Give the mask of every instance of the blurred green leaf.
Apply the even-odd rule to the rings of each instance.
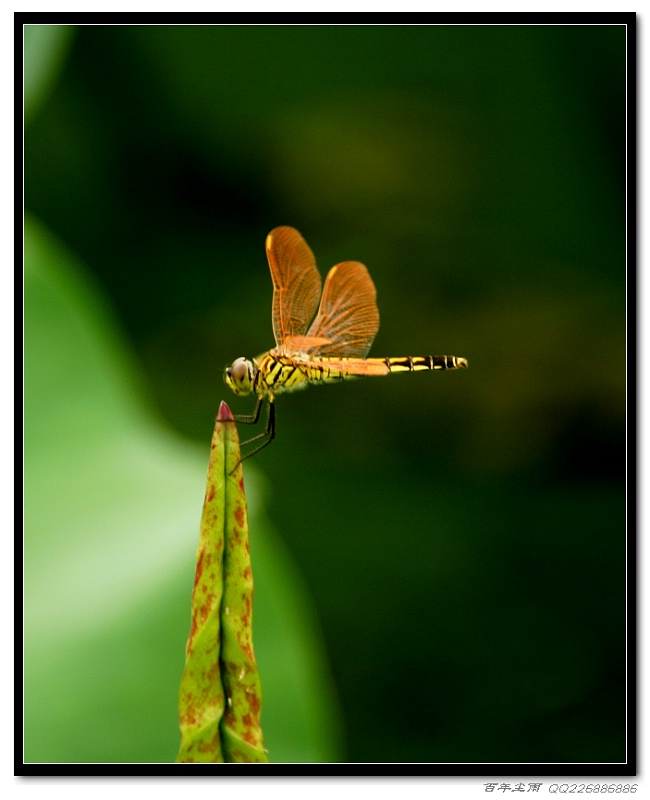
[[[25,234],[25,761],[30,762],[172,762],[178,749],[177,698],[189,625],[189,603],[208,448],[195,448],[162,428],[144,402],[135,367],[98,294],[73,258],[39,225],[28,219]],[[251,550],[256,572],[256,645],[261,671],[266,674],[265,738],[276,760],[318,761],[337,760],[337,711],[309,599],[268,530],[260,511],[259,482],[250,470],[247,475],[253,535]]]
[[[74,27],[64,25],[25,25],[24,30],[24,113],[26,121],[31,117],[53,84],[59,72],[71,41]]]

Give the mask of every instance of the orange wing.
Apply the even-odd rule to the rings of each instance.
[[[313,356],[339,358],[362,358],[366,356],[378,331],[379,325],[379,314],[376,302],[376,290],[372,280],[365,266],[359,262],[347,261],[334,266],[327,276],[318,312],[306,335],[308,339],[319,340],[319,343],[306,351]]]
[[[272,314],[272,321],[275,340],[278,347],[290,337],[303,335],[316,312],[321,288],[321,279],[316,266],[314,255],[298,231],[290,227],[277,227],[268,234],[266,241],[266,251],[274,288]]]

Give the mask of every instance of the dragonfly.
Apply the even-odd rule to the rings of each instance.
[[[316,384],[334,382],[365,376],[381,376],[396,372],[415,372],[423,370],[451,370],[468,367],[468,359],[449,355],[366,358],[379,328],[379,315],[374,284],[366,267],[358,261],[345,261],[332,267],[327,275],[321,295],[321,279],[313,253],[299,232],[292,227],[282,226],[271,230],[266,239],[266,251],[273,285],[272,324],[276,347],[252,360],[240,357],[224,370],[225,384],[237,395],[255,394],[257,398],[256,410],[250,415],[234,415],[238,423],[257,424],[265,399],[268,403],[267,425],[263,432],[243,442],[242,446],[260,443],[242,458],[248,458],[269,444],[275,438],[276,426],[275,403],[278,395]]]

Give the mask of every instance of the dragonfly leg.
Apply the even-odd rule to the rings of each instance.
[[[263,402],[263,397],[258,397],[256,407],[253,414],[238,414],[234,415],[235,421],[240,423],[247,424],[255,424],[258,422]]]
[[[237,468],[242,461],[257,453],[269,444],[275,437],[275,405],[273,400],[269,399],[268,419],[265,431],[241,443],[242,448],[252,443],[263,440],[260,444],[244,455],[232,471]],[[261,397],[258,401],[254,414],[250,415],[235,416],[236,422],[253,423],[259,419],[262,402]]]

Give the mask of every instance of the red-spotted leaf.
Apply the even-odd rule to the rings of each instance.
[[[264,749],[260,724],[261,692],[252,643],[252,609],[253,587],[248,538],[247,510],[237,429],[228,405],[221,403],[213,435],[202,520],[192,603],[192,620],[179,698],[181,746],[177,762],[267,762],[268,758]]]

